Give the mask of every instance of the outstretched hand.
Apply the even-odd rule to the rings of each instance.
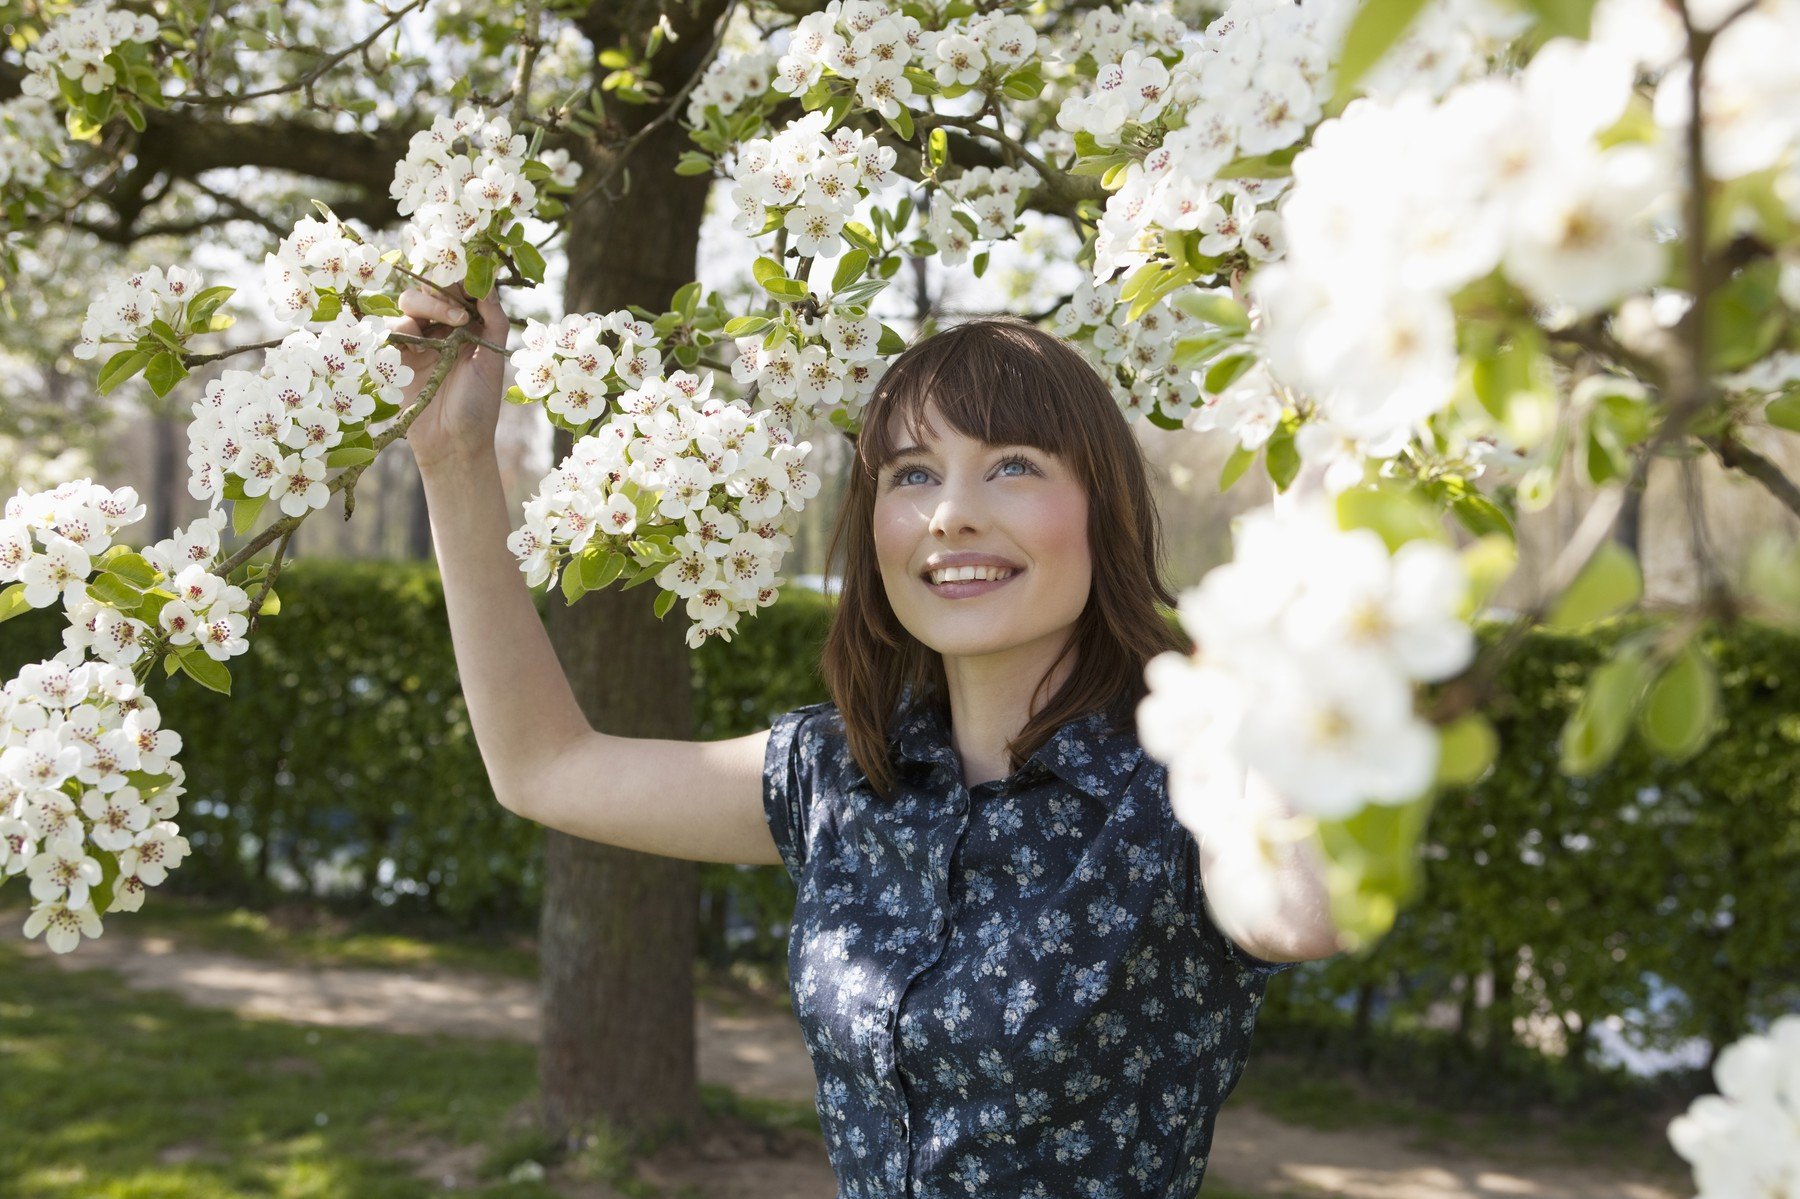
[[[458,348],[458,358],[432,402],[410,425],[406,437],[421,468],[492,452],[502,398],[504,374],[504,355],[470,341]],[[388,332],[439,339],[465,327],[485,341],[504,346],[510,325],[495,291],[477,303],[471,317],[468,296],[461,283],[439,290],[410,286],[397,299],[404,316],[390,319]],[[403,363],[413,370],[413,378],[403,391],[407,404],[415,400],[438,365],[442,351],[434,347],[398,343]]]

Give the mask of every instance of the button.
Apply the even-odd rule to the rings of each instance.
[[[947,917],[941,912],[936,915],[934,925],[934,935],[939,936],[943,936],[947,932],[948,924]]]

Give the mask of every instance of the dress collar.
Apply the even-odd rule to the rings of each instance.
[[[1105,710],[1093,709],[1065,721],[1028,758],[1016,776],[1032,781],[1046,772],[1057,776],[1078,792],[1087,793],[1093,774],[1091,763],[1112,758],[1119,763],[1119,775],[1129,775],[1144,753],[1132,721],[1121,728],[1113,728]],[[926,703],[907,709],[904,700],[899,713],[890,724],[889,739],[904,774],[908,766],[925,767],[939,763],[952,773],[960,768],[945,720],[934,704]],[[853,780],[866,782],[866,777],[851,759]]]

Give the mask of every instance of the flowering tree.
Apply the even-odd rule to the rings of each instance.
[[[260,366],[225,371],[193,405],[189,489],[212,510],[162,543],[133,549],[115,538],[141,511],[134,495],[83,480],[10,500],[0,530],[0,615],[60,603],[69,616],[63,652],[8,681],[0,711],[0,875],[25,874],[37,902],[26,929],[66,953],[181,861],[179,736],[160,727],[146,688],[157,665],[222,691],[258,617],[271,614],[286,538],[416,420],[474,334],[416,337],[386,325],[405,281],[464,300],[544,279],[548,239],[627,187],[632,146],[686,127],[676,174],[716,180],[758,253],[749,311],[687,282],[662,310],[614,305],[526,323],[513,357],[513,402],[541,406],[567,449],[508,542],[529,582],[567,598],[653,582],[656,619],[681,606],[688,646],[739,633],[776,596],[794,517],[818,491],[808,460],[819,437],[854,432],[886,361],[904,342],[873,310],[907,256],[982,271],[1028,207],[1068,219],[1083,236],[1084,280],[1050,322],[1089,354],[1129,416],[1178,435],[1232,438],[1222,488],[1261,463],[1281,497],[1237,524],[1235,556],[1180,601],[1196,650],[1153,660],[1139,728],[1188,827],[1234,859],[1242,885],[1211,900],[1250,923],[1275,900],[1269,869],[1281,841],[1309,840],[1328,862],[1333,915],[1349,949],[1378,940],[1413,891],[1416,850],[1436,788],[1479,779],[1500,748],[1484,716],[1500,664],[1534,624],[1577,630],[1640,600],[1638,563],[1609,533],[1656,460],[1713,455],[1800,512],[1800,491],[1757,446],[1800,429],[1800,63],[1780,49],[1800,34],[1800,0],[1490,4],[1489,0],[1243,0],[1193,27],[1153,4],[1035,16],[1022,5],[834,0],[749,6],[769,42],[722,53],[734,4],[678,28],[666,15],[598,55],[606,73],[575,99],[541,85],[561,8],[519,4],[511,87],[495,98],[462,85],[393,152],[388,194],[404,224],[391,242],[354,229],[329,202],[282,231],[261,280],[270,306],[295,329],[279,342],[198,354],[190,343],[228,328],[231,293],[176,265],[102,288],[76,346],[104,392],[140,374],[161,395],[201,358],[260,351]],[[0,153],[15,259],[49,218],[82,202],[70,158],[104,152],[110,130],[150,128],[156,112],[211,102],[204,29],[177,3],[132,16],[96,3],[35,25]],[[1726,580],[1703,555],[1706,587],[1689,610],[1665,611],[1596,670],[1560,745],[1566,773],[1591,774],[1631,735],[1676,760],[1696,753],[1718,723],[1712,670],[1694,634],[1707,617],[1796,618],[1800,560],[1772,541],[1744,580]],[[1513,520],[1546,502],[1569,454],[1600,489],[1540,595],[1480,654],[1469,621],[1513,567]],[[1689,1157],[1725,1154],[1716,1110],[1676,1140]],[[602,154],[607,100],[645,110],[632,135]],[[387,13],[375,36],[303,72],[309,91],[423,1]],[[1793,1153],[1732,1168],[1773,1187]],[[1784,1033],[1735,1060],[1794,1050]],[[685,54],[679,88],[658,70]]]

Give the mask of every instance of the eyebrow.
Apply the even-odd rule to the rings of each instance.
[[[909,445],[898,449],[891,455],[889,461],[897,461],[904,458],[926,455],[932,452],[918,445]],[[998,450],[1003,449],[1036,449],[1037,447],[1022,443],[1000,443],[989,448]]]

